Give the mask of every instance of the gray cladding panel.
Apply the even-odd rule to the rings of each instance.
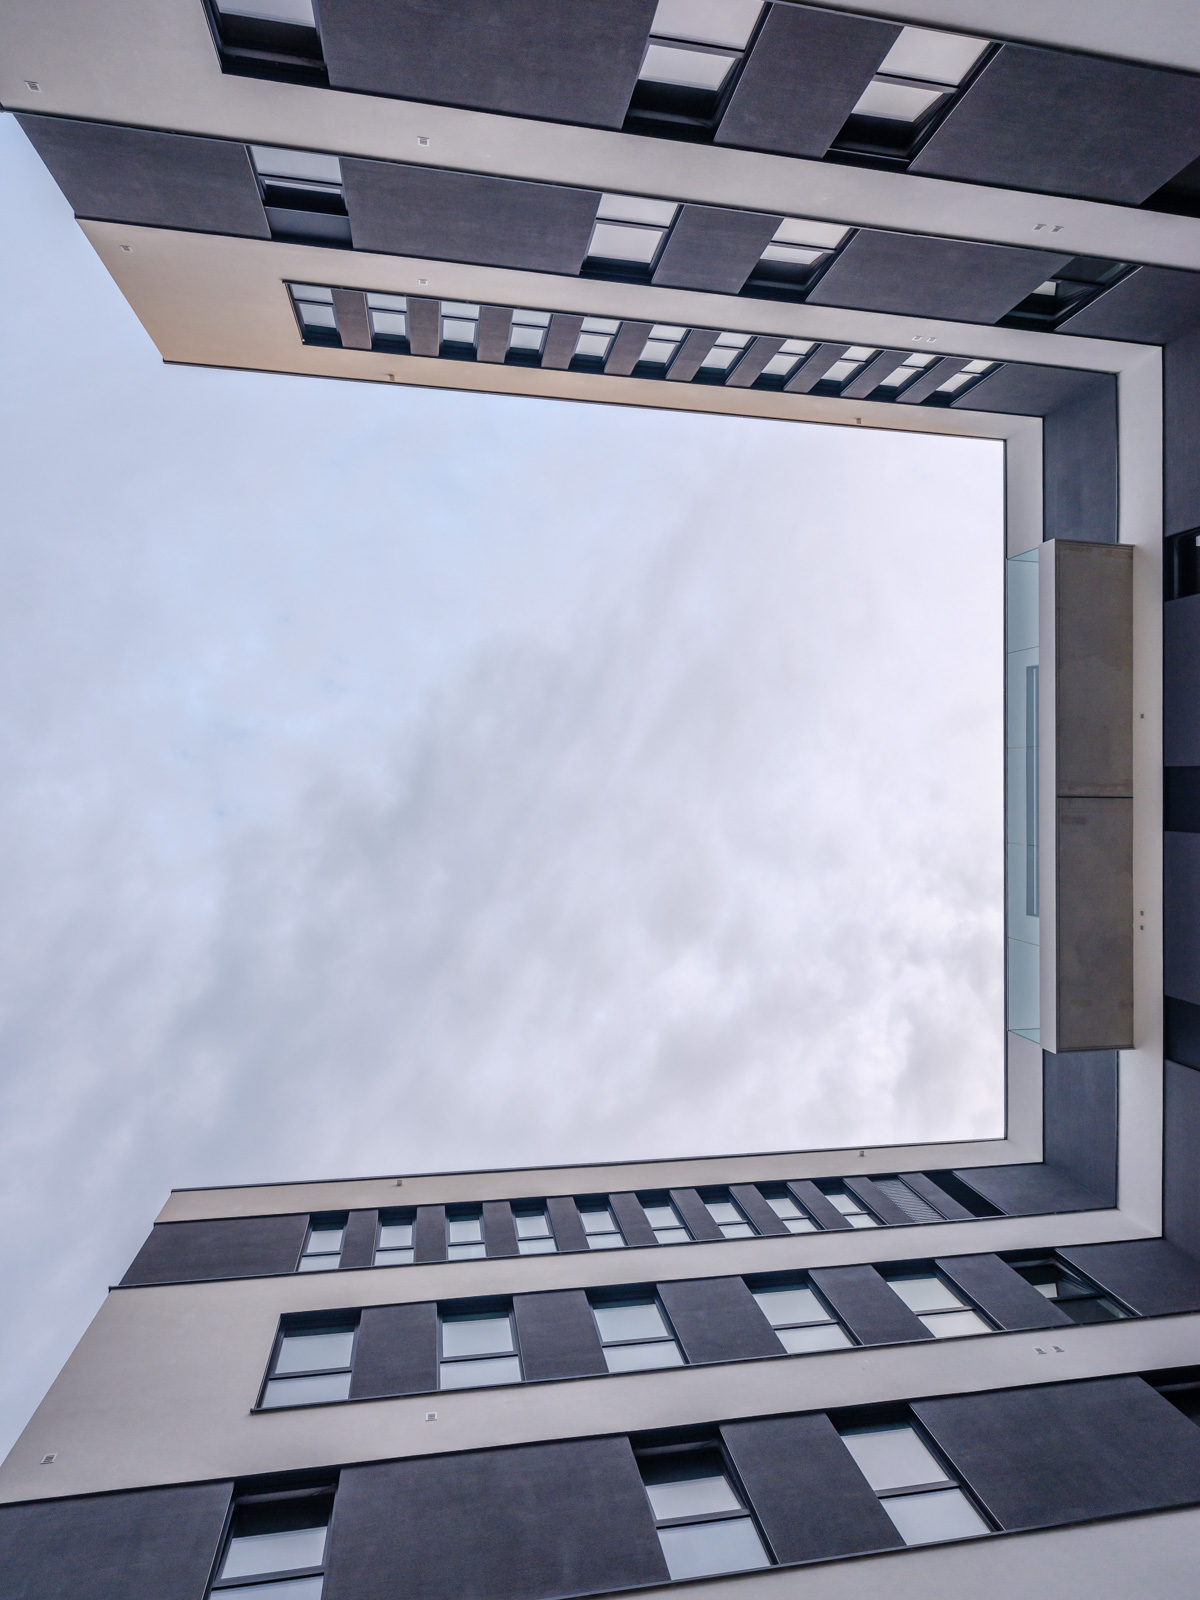
[[[231,1483],[211,1483],[0,1506],[0,1588],[5,1600],[197,1600],[204,1593],[223,1530],[232,1487]]]
[[[1111,375],[1084,372],[1080,370],[1009,362],[987,374],[965,394],[951,403],[955,408],[1043,417],[1057,408],[1082,398],[1089,392],[1113,383]]]
[[[1098,1197],[1085,1190],[1068,1174],[1046,1164],[1039,1163],[955,1170],[955,1176],[1008,1216],[1047,1214],[1100,1208],[1102,1202]]]
[[[652,326],[648,323],[625,321],[621,326],[609,350],[604,369],[606,373],[619,376],[627,376],[632,373],[639,360]]]
[[[994,324],[1070,258],[1041,251],[861,228],[826,270],[807,297],[811,303]]]
[[[510,309],[494,306],[482,306],[477,337],[477,360],[501,364],[506,356],[511,329],[512,313]]]
[[[586,1236],[574,1199],[570,1197],[556,1196],[548,1198],[546,1205],[559,1252],[570,1252],[588,1249]]]
[[[948,1220],[973,1220],[973,1213],[947,1194],[936,1184],[923,1173],[901,1173],[900,1177],[919,1197],[923,1199]]]
[[[1128,798],[1058,798],[1057,802],[1056,891],[1057,996],[1055,1024],[1058,1050],[1089,1051],[1133,1047],[1133,800]]]
[[[1200,1430],[1138,1377],[1121,1377],[1078,1383],[997,1392],[914,1403],[914,1412],[1003,1530],[1018,1530],[1163,1509],[1200,1501]]]
[[[826,1230],[850,1229],[851,1225],[846,1218],[811,1180],[797,1180],[788,1182],[787,1187],[798,1202],[812,1217],[819,1227]]]
[[[812,1561],[902,1547],[900,1537],[826,1416],[818,1414],[772,1418],[722,1425],[721,1434],[779,1563]]]
[[[573,356],[583,320],[582,315],[557,313],[552,316],[544,341],[540,365],[545,369],[566,370]]]
[[[814,1269],[810,1273],[811,1280],[844,1323],[862,1344],[869,1345],[932,1339],[932,1335],[872,1266],[857,1265],[833,1268]]]
[[[892,350],[885,350],[866,363],[863,369],[846,384],[842,391],[842,398],[864,398],[872,393],[880,383],[901,365],[909,352]]]
[[[985,68],[910,165],[912,172],[1050,193],[1135,204],[1145,200],[1200,153],[1200,81],[1195,76],[1065,51],[1006,43]]]
[[[694,1364],[781,1355],[783,1348],[741,1277],[733,1277],[663,1282],[656,1287],[689,1363]]]
[[[357,1210],[349,1213],[339,1265],[342,1270],[363,1269],[373,1267],[378,1223],[378,1212],[374,1210]]]
[[[41,116],[20,115],[19,122],[79,217],[247,237],[270,238],[270,231],[246,146],[241,143]]]
[[[657,0],[526,0],[457,0],[453,6],[432,0],[321,0],[320,15],[324,53],[332,87],[537,118],[619,129],[628,108]]]
[[[342,172],[355,249],[485,265],[577,275],[586,253],[600,198],[598,192],[446,170],[343,157]]]
[[[1200,1005],[1200,920],[1196,909],[1200,904],[1200,834],[1168,832],[1164,836],[1164,987],[1168,995]]]
[[[438,301],[422,297],[407,296],[408,331],[410,350],[414,356],[438,356],[440,348],[440,306]]]
[[[695,1189],[670,1190],[671,1200],[695,1241],[714,1241],[723,1239],[723,1235]]]
[[[1146,1239],[1058,1249],[1058,1253],[1140,1315],[1147,1316],[1200,1311],[1200,1262],[1164,1239]]]
[[[730,1186],[730,1191],[733,1199],[760,1234],[765,1236],[786,1235],[790,1231],[763,1198],[758,1188],[752,1184]]]
[[[1200,450],[1197,446],[1197,418],[1200,414],[1200,329],[1172,341],[1164,350],[1164,463],[1165,535],[1170,535],[1200,526]]]
[[[1054,1054],[1043,1052],[1044,1160],[1065,1173],[1105,1205],[1117,1205],[1118,1059],[1116,1050]]]
[[[739,293],[783,218],[779,216],[691,204],[683,206],[652,275],[654,285],[733,294]]]
[[[606,1374],[607,1367],[599,1337],[586,1293],[577,1289],[515,1296],[513,1303],[517,1329],[517,1338],[525,1378],[529,1381],[563,1379]]]
[[[738,387],[750,387],[758,378],[767,364],[781,348],[785,340],[780,336],[759,336],[753,340],[726,379],[727,386]]]
[[[414,1229],[414,1262],[418,1264],[443,1261],[447,1260],[446,1211],[445,1206],[423,1206],[417,1208]]]
[[[1016,1331],[1071,1326],[1071,1319],[995,1254],[938,1258],[935,1264],[951,1282],[963,1290],[1002,1331]]]
[[[332,289],[332,295],[338,331],[344,348],[367,350],[372,349],[372,335],[364,292],[356,290]]]
[[[736,86],[714,139],[716,143],[797,156],[823,157],[900,31],[899,26],[875,20],[786,5],[772,6]]]
[[[511,1206],[508,1201],[489,1201],[482,1204],[482,1223],[486,1252],[489,1257],[517,1256],[518,1252],[516,1231]]]
[[[1163,1231],[1167,1239],[1194,1257],[1200,1257],[1200,1164],[1195,1156],[1200,1144],[1200,1072],[1168,1060],[1164,1068],[1164,1144]]]
[[[355,1348],[350,1394],[352,1400],[431,1392],[438,1388],[438,1338],[436,1305],[431,1302],[367,1307],[361,1313]]]
[[[719,336],[715,330],[691,329],[687,335],[671,363],[667,373],[668,381],[690,381],[695,375]]]
[[[1094,337],[1163,344],[1184,334],[1200,323],[1200,273],[1162,267],[1141,266],[1060,324],[1060,331]]]
[[[888,1225],[909,1225],[912,1219],[880,1189],[871,1179],[863,1177],[847,1177],[843,1181],[847,1190],[879,1218],[881,1222]]]
[[[803,361],[785,385],[785,393],[809,393],[850,346],[843,343],[820,343]]]
[[[1166,603],[1163,613],[1164,639],[1164,704],[1163,708],[1164,762],[1166,766],[1200,766],[1200,594]]]
[[[626,1438],[595,1438],[343,1468],[331,1531],[323,1600],[377,1600],[385,1594],[412,1600],[546,1600],[666,1581],[667,1571],[631,1446]]]
[[[1117,397],[1115,376],[1097,375],[1098,380],[1076,399],[1051,411],[1045,418],[1043,433],[1044,484],[1044,538],[1117,543],[1118,484],[1117,469]]]
[[[897,397],[897,402],[903,404],[919,404],[936,391],[943,383],[963,369],[968,363],[968,358],[946,358],[936,361],[922,372],[921,376],[907,386]]]
[[[307,1214],[219,1219],[157,1224],[121,1281],[123,1287],[163,1283],[284,1274],[295,1272],[310,1218]]]
[[[656,1246],[657,1242],[653,1229],[634,1193],[614,1193],[609,1196],[610,1206],[627,1244],[633,1247]]]

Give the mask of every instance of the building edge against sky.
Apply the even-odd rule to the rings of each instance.
[[[1023,8],[945,0],[905,8],[629,0],[570,9],[541,0],[449,8],[336,0],[266,19],[198,1],[12,7],[4,23],[3,105],[16,113],[166,360],[1000,438],[1006,443],[1010,569],[1036,568],[1037,624],[1010,631],[1009,938],[1036,950],[1012,1015],[1004,1140],[176,1192],[0,1471],[0,1596],[196,1600],[211,1592],[274,1600],[359,1600],[385,1592],[543,1600],[704,1580],[750,1589],[794,1581],[814,1595],[1008,1593],[1021,1581],[1104,1594],[1190,1594],[1200,1507],[1200,945],[1199,496],[1194,406],[1200,386],[1200,31],[1185,10],[1164,3],[1138,18],[1110,4],[1038,38]],[[469,60],[452,47],[464,26],[489,43]]]

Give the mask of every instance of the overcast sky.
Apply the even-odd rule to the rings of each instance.
[[[1,118],[4,514],[0,542],[0,890],[3,896],[0,1169],[5,1190],[0,1450],[15,1433],[139,1243],[170,1186],[999,1134],[1001,1130],[1001,458],[998,444],[165,367],[10,117]]]

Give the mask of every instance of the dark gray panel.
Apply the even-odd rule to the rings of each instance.
[[[270,231],[246,146],[240,143],[24,114],[17,119],[77,215],[88,218],[248,237],[270,238]]]
[[[871,19],[783,5],[772,6],[715,135],[716,143],[800,156],[822,157],[833,141],[900,31],[898,26]]]
[[[1004,1331],[1018,1331],[1071,1325],[1070,1318],[996,1255],[973,1255],[938,1259],[935,1264],[955,1284],[960,1288]]]
[[[374,1210],[357,1210],[349,1213],[340,1262],[341,1270],[353,1270],[373,1267],[378,1223],[378,1212]]]
[[[1058,1050],[1083,1051],[1133,1047],[1133,967],[1132,798],[1058,798],[1057,803],[1056,894],[1057,994],[1055,1038]]]
[[[736,387],[751,387],[758,378],[767,364],[780,349],[785,340],[781,337],[760,336],[753,339],[726,379],[726,385]]]
[[[1200,526],[1200,384],[1200,330],[1173,341],[1164,348],[1164,469],[1165,532],[1168,536]]]
[[[481,310],[477,338],[477,360],[501,364],[506,356],[511,329],[512,313],[511,309],[495,306],[482,306]]]
[[[695,375],[716,341],[718,335],[715,330],[692,329],[686,336],[667,372],[668,381],[690,381]]]
[[[407,300],[408,335],[411,354],[415,356],[437,357],[440,349],[440,303],[434,300],[409,296]]]
[[[355,249],[576,275],[586,253],[600,198],[597,192],[447,170],[343,157],[342,172]]]
[[[402,1595],[407,1600],[543,1600],[547,1596],[568,1597],[665,1581],[667,1574],[647,1499],[627,1438],[599,1438],[448,1455],[343,1468],[332,1525],[323,1600],[376,1600],[385,1595]]]
[[[333,289],[332,294],[337,327],[344,348],[367,350],[372,349],[372,335],[367,310],[365,293],[357,290]]]
[[[1200,1006],[1169,995],[1164,997],[1164,1054],[1172,1061],[1200,1070]]]
[[[1163,344],[1200,325],[1200,273],[1160,267],[1141,266],[1059,324],[1059,331],[1094,337]]]
[[[1140,1315],[1148,1316],[1200,1311],[1200,1262],[1164,1239],[1146,1239],[1059,1249],[1058,1253]]]
[[[912,1409],[1003,1530],[1012,1530],[1079,1522],[1095,1518],[1156,1510],[1200,1501],[1200,1430],[1138,1377],[1118,1377],[1079,1383],[1004,1391],[916,1403]]]
[[[0,1507],[0,1588],[5,1600],[197,1600],[204,1593],[223,1530],[232,1487],[228,1482],[143,1490],[70,1499],[56,1499]]]
[[[1075,402],[1089,392],[1113,383],[1112,375],[1085,372],[1081,370],[1008,362],[987,374],[965,394],[951,402],[952,406],[966,409],[1043,417],[1060,406]]]
[[[923,1173],[904,1173],[899,1175],[912,1190],[948,1220],[973,1220],[973,1213],[947,1194]]]
[[[902,1541],[827,1417],[819,1413],[723,1424],[720,1432],[778,1562],[803,1562],[901,1547]]]
[[[1042,553],[1043,564],[1049,556],[1053,562],[1055,633],[1055,785],[1059,797],[1132,797],[1132,546],[1098,544],[1071,539],[1059,540]]]
[[[609,1195],[609,1203],[628,1245],[633,1247],[656,1246],[657,1242],[652,1228],[636,1196],[630,1192]]]
[[[323,48],[332,87],[532,117],[619,129],[628,108],[655,8],[655,0],[574,0],[566,7],[557,0],[457,0],[454,5],[430,4],[428,0],[321,0],[320,13]]]
[[[1168,1060],[1164,1065],[1163,1210],[1163,1233],[1168,1240],[1191,1255],[1200,1257],[1200,1165],[1195,1154],[1200,1148],[1200,1072]]]
[[[854,1336],[865,1345],[933,1339],[932,1335],[872,1266],[856,1265],[835,1268],[815,1269],[810,1272],[810,1278]]]
[[[309,1218],[308,1213],[280,1216],[232,1218],[157,1224],[120,1282],[123,1287],[162,1283],[294,1273],[306,1235]]]
[[[418,1264],[443,1261],[447,1260],[446,1215],[445,1206],[423,1206],[417,1208],[414,1231],[414,1262]]]
[[[1200,81],[1192,75],[1059,50],[1006,43],[985,68],[910,165],[909,171],[1044,192],[1137,204],[1145,200],[1200,153]]]
[[[486,1252],[488,1256],[514,1256],[518,1254],[517,1238],[511,1206],[507,1201],[483,1202],[482,1221]]]
[[[670,1190],[671,1199],[694,1239],[701,1241],[712,1241],[724,1239],[720,1229],[694,1189]]]
[[[823,343],[818,345],[802,363],[784,386],[787,393],[809,393],[850,346],[843,343]]]
[[[861,229],[843,248],[806,298],[810,303],[868,309],[993,324],[1070,258],[1038,251],[919,235]]]
[[[586,1237],[574,1199],[570,1197],[555,1196],[546,1200],[547,1208],[559,1252],[570,1252],[588,1249]]]
[[[355,1348],[350,1398],[356,1400],[436,1391],[438,1385],[437,1307],[433,1302],[369,1307],[362,1310]]]
[[[816,1185],[809,1180],[788,1181],[787,1187],[802,1207],[809,1212],[820,1228],[828,1230],[847,1229],[851,1226],[844,1215],[838,1211]]]
[[[846,1189],[857,1198],[886,1225],[911,1225],[911,1218],[867,1177],[848,1177],[843,1180]]]
[[[684,205],[659,259],[652,280],[655,285],[738,294],[782,220],[779,216],[698,205]]]
[[[572,314],[554,314],[552,318],[544,341],[540,365],[546,369],[566,370],[573,356],[583,320],[583,316]]]
[[[780,1355],[784,1349],[740,1276],[666,1282],[656,1286],[689,1364],[728,1361]]]
[[[884,378],[888,377],[905,359],[909,352],[905,351],[885,350],[867,362],[865,366],[842,390],[842,397],[855,399],[870,396]]]
[[[1168,602],[1163,608],[1164,696],[1163,716],[1164,764],[1168,766],[1200,766],[1200,598],[1200,594]],[[1200,455],[1199,438],[1196,453]]]
[[[1101,1203],[1098,1198],[1082,1188],[1066,1174],[1045,1164],[1037,1163],[955,1170],[954,1175],[1008,1216],[1047,1214],[1100,1208]]]
[[[1200,766],[1166,767],[1164,774],[1164,827],[1166,831],[1200,832]]]
[[[595,1322],[584,1290],[572,1289],[538,1294],[516,1295],[513,1300],[518,1342],[525,1377],[528,1381],[562,1379],[606,1374],[607,1368]]]
[[[1117,1205],[1118,1061],[1116,1050],[1090,1052],[1082,1051],[1055,1055],[1043,1051],[1044,1159],[1091,1193],[1104,1205]]]
[[[1046,414],[1043,431],[1044,493],[1044,538],[1117,543],[1118,472],[1117,467],[1117,400],[1115,376],[1096,374],[1096,381],[1078,398]]]
[[[897,404],[919,404],[935,392],[943,383],[963,369],[968,363],[968,357],[958,358],[947,357],[936,361],[922,372],[921,376],[903,390],[897,397]]]
[[[632,373],[639,360],[652,325],[646,323],[626,321],[622,323],[607,356],[604,369],[607,374],[626,376]]]
[[[1200,916],[1196,913],[1200,904],[1200,834],[1170,832],[1164,835],[1164,988],[1169,995],[1200,1005]]]
[[[789,1230],[764,1199],[757,1186],[750,1184],[731,1186],[730,1193],[737,1204],[760,1234],[767,1236],[787,1235]]]

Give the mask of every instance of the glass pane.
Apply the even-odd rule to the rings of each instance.
[[[843,225],[814,221],[805,219],[785,218],[772,236],[776,241],[813,246],[826,250],[835,248],[842,242],[849,230]]]
[[[833,1206],[844,1215],[851,1215],[862,1210],[857,1201],[844,1191],[832,1191],[825,1196]]]
[[[309,301],[316,301],[332,305],[332,288],[296,283],[290,285],[294,295],[297,299]]]
[[[673,1207],[669,1204],[648,1204],[643,1207],[646,1217],[653,1228],[674,1228],[679,1226],[679,1219]]]
[[[593,317],[584,317],[581,326],[581,333],[597,333],[609,335],[615,334],[619,329],[619,322],[609,319]]]
[[[284,1335],[275,1367],[276,1376],[350,1366],[354,1337],[353,1329],[322,1332]]]
[[[623,1237],[615,1232],[606,1234],[589,1234],[587,1243],[592,1250],[623,1248],[625,1244]]]
[[[382,309],[402,312],[407,310],[407,297],[373,292],[367,294],[366,298],[368,307],[372,309]]]
[[[516,1356],[499,1358],[441,1363],[439,1384],[442,1390],[520,1383],[522,1379],[519,1361]]]
[[[513,311],[513,324],[544,328],[548,326],[552,315],[548,312],[522,310],[518,309]]]
[[[876,1219],[865,1213],[860,1212],[847,1215],[851,1226],[857,1229],[872,1228],[878,1226]]]
[[[924,1316],[920,1319],[926,1328],[938,1338],[953,1338],[994,1331],[975,1311],[963,1310],[956,1312]]]
[[[332,305],[315,305],[307,303],[300,303],[298,308],[304,327],[336,328],[336,321]]]
[[[242,1585],[217,1591],[221,1596],[243,1597],[247,1600],[320,1600],[324,1579],[318,1575],[285,1580],[279,1583]]]
[[[334,1229],[313,1229],[305,1249],[305,1254],[313,1254],[335,1252],[340,1252],[342,1246],[343,1228]]]
[[[809,265],[818,260],[824,252],[812,247],[778,243],[771,243],[764,248],[761,259],[769,261],[779,261],[796,265]]]
[[[809,1218],[797,1218],[795,1219],[786,1219],[786,1226],[789,1232],[795,1234],[816,1232],[816,1225]]]
[[[544,329],[540,327],[514,325],[510,331],[509,348],[537,351],[541,349],[544,337]]]
[[[482,1317],[444,1318],[442,1324],[442,1352],[445,1357],[454,1357],[510,1352],[514,1349],[511,1322],[508,1315]]]
[[[798,1218],[802,1213],[794,1200],[787,1196],[767,1197],[767,1204],[780,1219]]]
[[[828,1320],[829,1314],[811,1289],[804,1287],[794,1287],[775,1290],[762,1290],[754,1293],[755,1300],[773,1327],[792,1324],[810,1323]]]
[[[716,1200],[705,1202],[707,1209],[715,1222],[720,1224],[741,1222],[742,1218],[732,1203],[725,1201]]]
[[[341,186],[342,179],[339,157],[306,151],[250,145],[254,167],[259,174]]]
[[[973,65],[987,45],[986,40],[917,27],[904,27],[881,64],[879,71],[892,76],[914,78],[946,85],[957,85]]]
[[[719,89],[736,58],[701,50],[684,50],[651,41],[647,49],[639,77],[643,80],[713,91]]]
[[[401,1249],[399,1250],[380,1250],[376,1252],[374,1264],[376,1267],[395,1266],[413,1264],[415,1252],[411,1249]]]
[[[480,314],[480,306],[476,304],[451,302],[443,302],[441,308],[444,317],[460,317],[472,319],[477,319]]]
[[[314,1272],[334,1270],[338,1270],[340,1258],[338,1254],[318,1256],[303,1256],[298,1265],[298,1272]]]
[[[723,370],[729,368],[740,353],[737,348],[728,348],[714,347],[703,359],[701,366],[708,369]]]
[[[448,1259],[453,1260],[482,1258],[486,1255],[485,1244],[481,1243],[453,1244],[448,1247]]]
[[[762,0],[659,0],[651,30],[654,35],[741,49],[745,47],[762,8]]]
[[[647,264],[653,260],[663,235],[661,230],[609,222],[596,222],[588,252],[589,256]]]
[[[728,1223],[721,1226],[721,1232],[724,1238],[729,1239],[755,1237],[754,1230],[746,1222]]]
[[[902,1278],[889,1278],[888,1282],[893,1290],[914,1313],[962,1307],[966,1302],[932,1273]]]
[[[647,1492],[656,1520],[667,1520],[732,1511],[739,1511],[744,1508],[723,1474],[714,1474],[658,1483],[647,1484]]]
[[[482,1224],[480,1218],[453,1218],[448,1220],[447,1227],[447,1236],[450,1243],[464,1243],[482,1240]]]
[[[521,1240],[518,1244],[518,1250],[520,1255],[529,1255],[547,1253],[556,1253],[556,1242],[551,1238],[546,1239],[539,1239]]]
[[[737,350],[744,349],[749,342],[750,335],[738,334],[726,331],[719,334],[715,346]]]
[[[663,1245],[691,1242],[689,1233],[681,1227],[661,1229],[655,1230],[655,1237],[658,1244]]]
[[[927,89],[876,79],[868,85],[853,110],[857,114],[904,122],[915,122],[942,97],[943,91],[936,88]]]
[[[634,222],[665,227],[670,225],[678,208],[676,202],[613,194],[603,194],[597,213],[599,219]]]
[[[548,1217],[544,1212],[516,1214],[514,1218],[517,1237],[521,1239],[546,1238],[550,1236]]]
[[[859,1430],[843,1433],[842,1439],[872,1488],[878,1491],[945,1480],[945,1473],[911,1426],[903,1424],[879,1429]]]
[[[576,342],[575,354],[580,356],[601,359],[607,354],[611,339],[606,335],[591,333],[581,333]]]
[[[797,1354],[852,1347],[850,1339],[840,1326],[834,1323],[808,1327],[795,1327],[778,1330],[778,1337],[788,1353]]]
[[[659,1536],[671,1579],[677,1580],[724,1572],[732,1572],[764,1567],[770,1564],[753,1523],[748,1517],[660,1529]]]
[[[668,1331],[657,1304],[652,1301],[623,1305],[598,1305],[593,1308],[601,1339],[606,1342],[630,1339],[648,1339],[668,1337]]]
[[[646,343],[639,359],[645,363],[665,365],[671,358],[677,346],[672,342],[651,340]]]
[[[470,344],[474,342],[477,324],[470,320],[450,318],[443,318],[442,329],[442,338],[447,342]]]
[[[987,1533],[991,1530],[960,1489],[954,1488],[919,1495],[887,1497],[880,1502],[908,1546],[970,1537]]]
[[[657,340],[659,339],[676,341],[682,339],[687,331],[684,327],[672,325],[653,325],[650,331],[650,337]]]
[[[1063,1297],[1061,1291],[1057,1303],[1071,1320],[1078,1324],[1094,1323],[1122,1319],[1126,1314],[1115,1303],[1104,1297],[1080,1299]]]
[[[612,1345],[603,1347],[608,1372],[613,1373],[629,1372],[683,1366],[681,1353],[673,1340],[668,1339],[645,1344]]]
[[[407,319],[405,313],[397,312],[374,311],[371,315],[372,329],[378,334],[391,337],[407,337]]]
[[[228,1578],[317,1566],[322,1564],[327,1528],[323,1526],[298,1529],[231,1539],[218,1576]]]
[[[327,1403],[345,1400],[349,1396],[350,1372],[342,1372],[316,1376],[272,1379],[267,1385],[261,1406],[267,1409],[288,1406]]]
[[[606,1232],[615,1230],[615,1222],[610,1211],[606,1208],[585,1210],[581,1208],[579,1214],[585,1232],[590,1234]]]
[[[398,1249],[413,1246],[413,1223],[408,1223],[382,1224],[379,1230],[378,1249]]]
[[[763,370],[764,375],[773,376],[785,376],[796,364],[797,360],[794,356],[779,354],[772,358],[766,365]]]

